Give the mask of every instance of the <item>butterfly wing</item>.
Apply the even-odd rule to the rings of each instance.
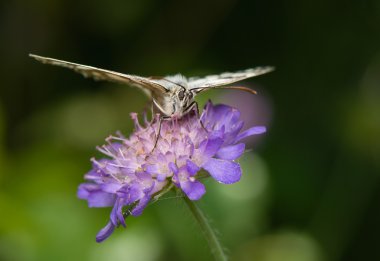
[[[189,78],[188,83],[189,89],[199,92],[208,89],[212,88],[216,88],[234,83],[240,81],[270,72],[274,70],[274,67],[258,67],[241,71],[230,73],[232,72],[227,72],[217,75],[210,75],[203,78],[199,78],[195,77]]]
[[[141,89],[150,96],[152,93],[157,94],[154,96],[158,96],[163,93],[167,92],[167,89],[161,84],[151,79],[143,77],[133,75],[129,75],[107,70],[94,67],[65,61],[31,54],[29,56],[45,64],[55,65],[71,69],[81,74],[85,77],[90,77],[96,80],[104,80],[119,83],[132,85],[137,87]]]

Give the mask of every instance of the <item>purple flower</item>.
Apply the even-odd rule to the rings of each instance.
[[[135,131],[128,139],[120,134],[106,138],[107,144],[97,148],[109,158],[98,160],[92,159],[93,169],[84,176],[88,182],[80,185],[78,191],[78,197],[87,200],[89,207],[113,207],[108,224],[99,232],[96,238],[97,242],[101,242],[110,236],[115,228],[120,225],[125,226],[125,217],[128,215],[139,216],[152,198],[160,196],[174,185],[183,191],[190,200],[199,200],[206,191],[205,187],[198,179],[200,170],[204,168],[215,181],[225,184],[231,184],[239,181],[242,173],[240,166],[235,160],[241,156],[245,149],[245,144],[241,142],[246,137],[265,132],[265,127],[252,127],[241,133],[243,122],[240,118],[240,113],[237,109],[224,105],[213,105],[210,101],[206,106],[200,118],[194,113],[189,114],[180,119],[175,119],[162,122],[160,136],[155,147],[156,136],[158,132],[158,118],[152,123],[145,122],[145,127],[140,126],[136,113],[130,114],[135,124]]]

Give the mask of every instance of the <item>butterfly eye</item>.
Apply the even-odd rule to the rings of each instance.
[[[184,98],[184,92],[182,89],[178,94],[178,98],[182,101]]]

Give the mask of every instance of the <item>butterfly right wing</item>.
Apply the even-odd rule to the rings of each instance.
[[[55,65],[71,69],[81,74],[85,77],[90,77],[96,80],[104,80],[119,83],[132,85],[137,87],[143,90],[146,94],[151,95],[153,92],[157,97],[168,91],[163,84],[160,84],[156,81],[143,77],[133,75],[129,75],[107,70],[94,67],[65,61],[52,58],[44,57],[32,54],[29,54],[29,56],[45,64]]]
[[[217,75],[210,75],[202,78],[194,77],[190,78],[188,83],[189,89],[199,92],[209,89],[214,88],[230,88],[228,87],[222,87],[224,86],[244,80],[250,78],[260,75],[268,73],[274,70],[274,68],[269,66],[264,67],[258,67],[236,72],[227,72]],[[243,89],[248,91],[250,89],[243,87],[230,87],[233,88],[238,88]]]

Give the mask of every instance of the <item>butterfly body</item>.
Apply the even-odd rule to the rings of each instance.
[[[125,74],[112,71],[51,58],[30,54],[31,57],[43,63],[65,67],[73,70],[81,74],[86,77],[90,77],[96,80],[103,80],[115,82],[134,86],[140,89],[151,98],[154,106],[165,118],[181,118],[193,109],[196,105],[194,98],[197,94],[208,89],[217,88],[236,89],[254,93],[256,92],[246,87],[226,86],[236,82],[270,72],[274,69],[271,67],[260,67],[232,73],[223,73],[219,75],[211,75],[203,78],[195,77],[187,78],[179,74],[171,76],[161,77],[143,77]]]
[[[165,116],[175,118],[180,118],[191,110],[195,106],[195,102],[194,98],[196,95],[196,91],[189,89],[187,78],[180,74],[176,75],[163,77],[155,80],[158,83],[164,86],[168,90],[164,93],[160,93],[157,97],[153,92],[152,97],[153,103]]]

